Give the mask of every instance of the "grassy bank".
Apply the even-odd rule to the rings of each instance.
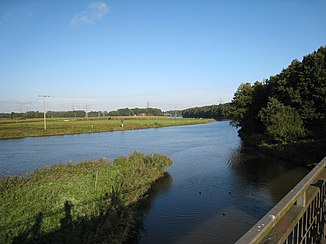
[[[211,119],[178,119],[162,117],[133,117],[115,117],[80,119],[71,118],[51,119],[47,119],[47,130],[44,130],[43,125],[43,119],[33,119],[11,120],[0,120],[0,139],[5,139],[29,137],[72,134],[103,132],[105,132],[151,128],[156,128],[168,126],[173,126],[206,123],[212,122]]]
[[[134,153],[127,157],[120,157],[112,162],[102,159],[95,161],[87,161],[76,164],[67,164],[53,165],[52,167],[38,170],[27,176],[11,177],[0,179],[0,214],[1,218],[0,229],[0,243],[42,242],[71,243],[90,242],[121,243],[127,239],[134,227],[136,215],[134,209],[135,205],[149,189],[152,183],[163,175],[165,171],[172,163],[168,157],[161,155],[145,155],[141,153]]]

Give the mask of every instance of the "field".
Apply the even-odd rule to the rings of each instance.
[[[128,239],[135,226],[137,217],[136,208],[139,201],[150,188],[153,182],[163,176],[165,171],[172,163],[171,159],[161,154],[146,155],[136,152],[127,157],[121,157],[113,161],[109,161],[105,159],[87,161],[76,164],[71,163],[55,165],[49,168],[41,169],[25,176],[9,177],[0,179],[0,243],[122,243]]]
[[[197,119],[169,118],[156,116],[146,117],[133,117],[111,117],[89,118],[57,118],[53,119],[51,118],[47,119],[47,130],[44,129],[43,119],[4,119],[0,120],[0,139],[7,139],[28,137],[57,135],[76,134],[86,133],[107,132],[126,130],[142,129],[147,128],[156,128],[168,126],[173,126],[208,123],[213,121],[210,119]]]

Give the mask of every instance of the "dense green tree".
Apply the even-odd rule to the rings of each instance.
[[[0,113],[0,118],[11,118],[9,113]]]
[[[13,119],[22,118],[26,118],[26,114],[24,113],[18,113],[12,112],[11,114],[10,112],[10,117]]]
[[[119,109],[117,110],[120,117],[121,116],[129,116],[133,115],[129,109],[130,108],[122,108],[124,109]]]
[[[77,110],[73,111],[47,111],[46,115],[47,115],[48,118],[57,118],[76,117],[85,117],[85,111],[81,110]],[[43,118],[44,115],[43,112],[35,111],[28,111],[24,113],[17,113],[13,112],[10,114],[10,118],[14,119],[17,118]]]
[[[76,117],[84,117],[86,116],[86,112],[82,110],[74,110],[72,111],[48,111],[47,113],[47,117],[52,118],[59,118]],[[43,113],[40,114],[42,114],[41,118],[43,115]]]
[[[326,97],[326,47],[321,47],[318,51],[308,55],[303,58],[302,62],[295,60],[285,69],[278,75],[271,77],[268,84],[271,88],[271,96],[272,96],[283,102],[283,104],[288,105],[298,111],[302,119],[307,130],[308,130],[312,137],[325,137],[326,135],[325,125]]]
[[[231,124],[238,127],[244,127],[248,119],[248,115],[250,107],[252,103],[253,96],[254,89],[250,83],[244,83],[239,86],[239,87],[235,93],[231,104],[230,116],[232,117]]]
[[[283,143],[284,142],[294,142],[301,138],[305,135],[304,127],[303,126],[303,122],[298,112],[289,106],[284,105],[275,98],[270,98],[266,108],[262,108],[259,113],[259,117],[264,124],[266,128],[266,132],[269,138],[274,141]]]
[[[221,120],[226,119],[229,117],[230,104],[229,103],[225,103],[225,104],[214,105],[208,106],[189,108],[182,111],[182,116],[185,118],[213,118],[217,120]]]
[[[244,83],[239,86],[239,87],[235,93],[235,94],[231,103],[230,116],[231,120],[231,124],[237,127],[240,127],[239,134],[249,134],[253,132],[254,124],[254,115],[252,112],[253,105],[252,107],[253,100],[254,88],[250,83]]]
[[[92,112],[88,112],[88,117],[103,117],[105,113],[106,112],[98,111],[90,111]]]
[[[235,93],[231,105],[230,117],[232,124],[240,128],[239,135],[250,136],[257,134],[265,135],[277,142],[294,141],[303,136],[310,139],[326,139],[326,47],[321,47],[315,52],[304,57],[302,61],[293,60],[289,66],[276,75],[272,76],[264,82],[256,82],[253,86],[249,83],[241,84]]]
[[[111,111],[107,114],[110,116],[119,116],[119,112],[117,111]]]
[[[42,118],[44,116],[43,112],[35,111],[29,111],[25,113],[25,118]]]
[[[124,109],[119,109],[115,111],[111,111],[109,112],[109,116],[132,116],[142,114],[157,116],[162,116],[164,115],[162,111],[160,109],[156,108],[135,108],[131,109],[127,108],[122,108]]]

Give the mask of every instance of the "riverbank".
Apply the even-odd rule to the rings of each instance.
[[[250,135],[245,134],[240,131],[239,135],[244,142],[255,147],[259,150],[263,152],[286,160],[299,165],[305,166],[312,167],[319,163],[325,156],[326,140],[304,140],[291,143],[268,143],[264,141],[264,136],[258,134]]]
[[[0,180],[0,213],[1,217],[0,236],[0,243],[52,242],[65,243],[103,242],[120,243],[128,239],[136,223],[136,215],[134,208],[138,202],[150,188],[152,183],[163,175],[165,171],[173,162],[167,157],[159,154],[147,155],[140,153],[134,153],[127,157],[120,157],[112,162],[105,159],[93,161],[87,161],[76,164],[61,164],[38,170],[26,176],[8,177]]]
[[[257,147],[262,151],[276,156],[300,165],[312,167],[319,163],[326,155],[326,150],[325,152],[326,144],[326,140],[321,140],[317,141],[304,141],[295,143],[277,144],[261,144]]]
[[[11,139],[29,137],[49,136],[60,135],[106,132],[130,130],[174,126],[198,124],[208,123],[214,121],[211,119],[169,118],[158,116],[143,117],[128,116],[124,117],[111,117],[89,118],[77,119],[73,118],[47,119],[47,129],[44,131],[44,126],[43,119],[32,119],[10,120],[0,120],[0,139]]]

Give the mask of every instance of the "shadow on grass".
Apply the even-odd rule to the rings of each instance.
[[[63,207],[64,215],[60,220],[60,226],[58,229],[44,233],[41,228],[46,214],[41,212],[36,216],[32,226],[19,234],[13,239],[12,243],[127,243],[138,243],[137,233],[143,229],[143,220],[144,208],[146,213],[150,208],[150,202],[157,193],[158,190],[156,185],[162,181],[165,182],[167,178],[169,182],[171,178],[166,172],[163,178],[154,183],[150,191],[147,193],[151,197],[145,197],[137,203],[131,206],[126,206],[122,201],[118,193],[114,192],[110,195],[105,196],[103,200],[99,202],[99,214],[95,216],[88,216],[80,217],[74,220],[73,217],[74,206],[72,202],[68,201],[65,202]]]
[[[135,224],[135,212],[132,207],[124,205],[117,194],[113,193],[112,195],[106,197],[101,210],[99,216],[86,216],[73,221],[72,214],[74,206],[70,201],[66,201],[64,205],[64,216],[60,220],[60,228],[50,232],[42,233],[41,228],[43,220],[43,213],[40,212],[35,218],[35,221],[32,227],[28,228],[13,239],[13,243],[120,243],[125,241],[129,237],[130,231]]]
[[[40,230],[43,219],[43,214],[40,212],[35,218],[35,222],[31,228],[26,230],[15,238],[14,237],[13,243],[24,243],[28,242],[29,239],[38,239],[39,237]]]

